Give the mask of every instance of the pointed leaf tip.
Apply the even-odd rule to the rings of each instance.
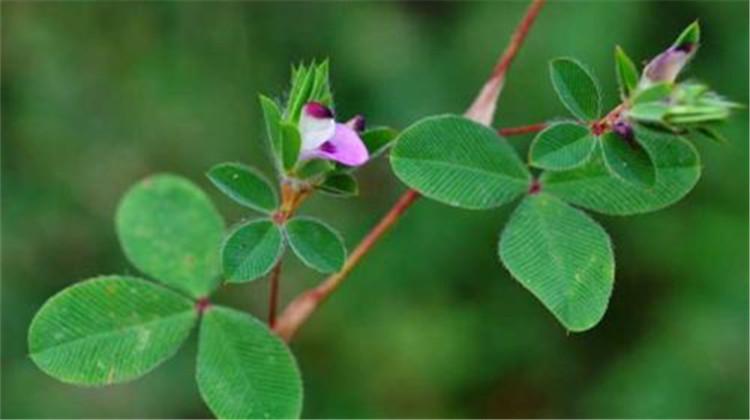
[[[700,28],[698,20],[696,20],[686,27],[676,40],[673,45],[674,47],[679,48],[688,45],[694,45],[700,43]]]

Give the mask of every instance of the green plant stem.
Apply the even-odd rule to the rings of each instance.
[[[288,342],[321,304],[340,286],[357,264],[383,235],[420,196],[416,190],[408,189],[380,221],[365,237],[350,255],[340,271],[330,276],[318,286],[301,294],[288,304],[273,326],[274,331],[283,339]],[[497,101],[507,72],[511,65],[545,0],[532,0],[524,16],[514,32],[508,45],[501,56],[490,77],[475,100],[465,113],[466,117],[489,127],[494,116]]]

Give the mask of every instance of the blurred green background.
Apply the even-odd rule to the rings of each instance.
[[[98,389],[75,388],[46,377],[27,357],[26,332],[33,314],[48,297],[77,281],[104,273],[135,273],[118,246],[112,219],[118,200],[127,187],[148,174],[167,171],[185,175],[205,188],[230,223],[251,216],[212,189],[203,174],[212,164],[237,159],[272,173],[265,153],[257,92],[279,95],[286,87],[290,62],[330,56],[339,115],[365,114],[370,122],[402,128],[421,117],[442,112],[461,112],[471,101],[526,7],[524,2],[401,3],[2,2],[2,417],[208,417],[194,382],[195,339],[161,368],[134,383]],[[594,216],[610,231],[616,248],[616,285],[609,311],[597,329],[581,334],[568,334],[541,305],[506,273],[496,257],[497,236],[513,206],[485,212],[462,211],[424,200],[418,202],[302,331],[292,347],[303,367],[306,417],[748,417],[748,113],[742,109],[724,129],[729,145],[699,144],[705,166],[701,182],[681,203],[660,212],[628,218]],[[566,115],[549,84],[546,62],[555,56],[572,55],[591,65],[605,88],[607,107],[617,102],[612,55],[617,43],[640,62],[664,49],[690,20],[701,19],[704,45],[688,71],[734,100],[748,104],[748,2],[616,2],[554,2],[546,5],[510,73],[499,107],[498,126],[515,126]],[[340,229],[352,248],[403,190],[383,158],[358,172],[362,195],[353,201],[316,196],[302,210],[323,217]],[[265,317],[267,284],[261,280],[252,285],[223,287],[218,300]],[[289,257],[283,282],[285,300],[322,279]],[[530,139],[520,137],[511,140],[524,154]]]

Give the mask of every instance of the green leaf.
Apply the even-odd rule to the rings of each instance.
[[[185,178],[167,174],[150,176],[139,182],[128,191],[120,203],[116,216],[116,226],[120,242],[128,259],[140,270],[165,284],[182,290],[194,297],[206,296],[218,285],[220,269],[218,250],[222,240],[224,223],[213,205],[203,191]]]
[[[497,207],[514,199],[527,190],[531,179],[529,172],[509,144],[492,130],[482,125],[462,117],[451,115],[443,115],[422,119],[402,132],[390,154],[391,165],[395,173],[404,183],[429,198],[454,206],[472,209],[484,209]]]
[[[307,266],[323,273],[330,273],[338,271],[343,265],[346,258],[346,250],[339,234],[330,227],[315,219],[304,217],[296,217],[287,222],[285,227],[288,240],[291,247],[295,253]]]
[[[253,168],[237,163],[221,163],[213,167],[207,174],[208,177],[217,188],[225,194],[240,204],[255,210],[268,214],[274,212],[279,205],[276,193],[267,179],[263,175]]]
[[[531,145],[529,153],[529,161],[533,166],[545,169],[554,170],[569,169],[583,164],[588,160],[596,145],[596,139],[588,127],[568,122],[554,123],[546,128],[536,136]]]
[[[328,194],[339,197],[352,197],[358,195],[359,191],[358,188],[358,184],[356,180],[352,175],[345,173],[336,173],[328,176],[323,183],[318,186],[321,191]]]
[[[605,313],[614,283],[614,259],[610,240],[604,229],[582,211],[573,208],[553,196],[542,193],[528,196],[514,212],[500,238],[499,253],[501,260],[515,278],[538,298],[569,331],[583,331],[591,328],[599,322]]]
[[[287,123],[296,124],[299,120],[303,105],[309,101],[315,78],[315,64],[314,62],[309,66],[302,65],[293,72],[292,79],[292,86],[290,91],[290,95],[284,116]]]
[[[639,81],[639,75],[636,66],[630,58],[619,45],[615,49],[615,53],[616,71],[618,83],[621,93],[622,98],[626,98],[630,96],[632,92],[636,89]]]
[[[264,117],[266,130],[269,143],[271,147],[272,154],[277,162],[282,162],[283,139],[280,125],[282,117],[281,112],[277,104],[272,100],[260,94],[259,98]]]
[[[330,161],[322,159],[309,159],[311,160],[304,161],[296,172],[296,176],[301,179],[308,179],[321,176],[336,169],[336,166]]]
[[[298,161],[301,145],[301,137],[298,129],[295,125],[287,123],[281,123],[281,129],[283,141],[283,145],[282,160],[284,169],[288,171],[292,169]]]
[[[220,419],[282,419],[299,418],[302,408],[303,393],[301,376],[294,357],[284,343],[262,323],[245,313],[219,306],[212,306],[205,312],[201,325],[196,376],[200,393],[210,410]]]
[[[225,276],[228,282],[239,283],[250,281],[261,277],[269,272],[281,256],[283,252],[283,243],[281,231],[275,223],[267,219],[259,219],[241,225],[230,232],[222,248],[222,259]]]
[[[43,371],[61,381],[80,385],[95,386],[126,382],[144,375],[175,354],[189,334],[198,317],[193,302],[177,293],[150,282],[128,276],[103,276],[81,282],[65,289],[48,300],[34,317],[29,330],[29,350],[31,358]]]
[[[634,105],[663,101],[669,97],[673,90],[674,84],[667,82],[662,82],[649,86],[649,87],[637,92],[633,98],[632,103]]]
[[[369,153],[371,160],[383,153],[391,145],[398,135],[398,131],[388,127],[377,127],[367,130],[360,136]]]
[[[587,121],[596,119],[600,115],[601,109],[601,105],[600,90],[592,74],[577,61],[570,58],[558,58],[550,61],[550,74],[552,83],[558,95],[562,102],[571,113],[578,118]]]
[[[638,104],[629,109],[627,112],[627,116],[638,121],[658,123],[663,122],[668,112],[668,105],[658,102],[651,102],[649,103],[644,103]]]
[[[605,164],[612,174],[627,182],[646,187],[653,185],[655,181],[655,170],[647,151],[634,140],[629,141],[624,139],[614,132],[608,132],[601,137],[603,155]]]
[[[311,88],[310,100],[318,102],[329,107],[333,106],[332,94],[330,89],[329,72],[329,60],[326,59],[315,67],[314,65],[314,79],[312,89]]]
[[[696,134],[697,134],[710,140],[720,144],[727,144],[728,142],[727,138],[721,133],[717,130],[712,127],[706,126],[702,126],[695,129],[690,132]]]
[[[668,133],[659,132],[635,125],[635,135],[641,145],[651,157],[655,170],[655,184],[645,188],[622,180],[610,174],[602,159],[598,156],[582,167],[568,171],[544,173],[541,178],[542,190],[555,195],[572,204],[607,214],[618,215],[638,214],[657,210],[669,206],[684,197],[695,185],[700,175],[700,162],[698,153],[690,143],[681,138]]]

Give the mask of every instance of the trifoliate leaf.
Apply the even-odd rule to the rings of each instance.
[[[626,182],[610,174],[601,156],[596,156],[588,163],[579,168],[567,171],[553,172],[545,172],[540,179],[542,190],[554,195],[572,204],[603,213],[615,215],[626,215],[642,213],[658,210],[674,203],[685,196],[695,185],[700,175],[700,162],[698,153],[690,143],[680,137],[635,125],[634,131],[639,143],[651,157],[655,170],[655,184],[649,187],[642,187],[632,183]]]

